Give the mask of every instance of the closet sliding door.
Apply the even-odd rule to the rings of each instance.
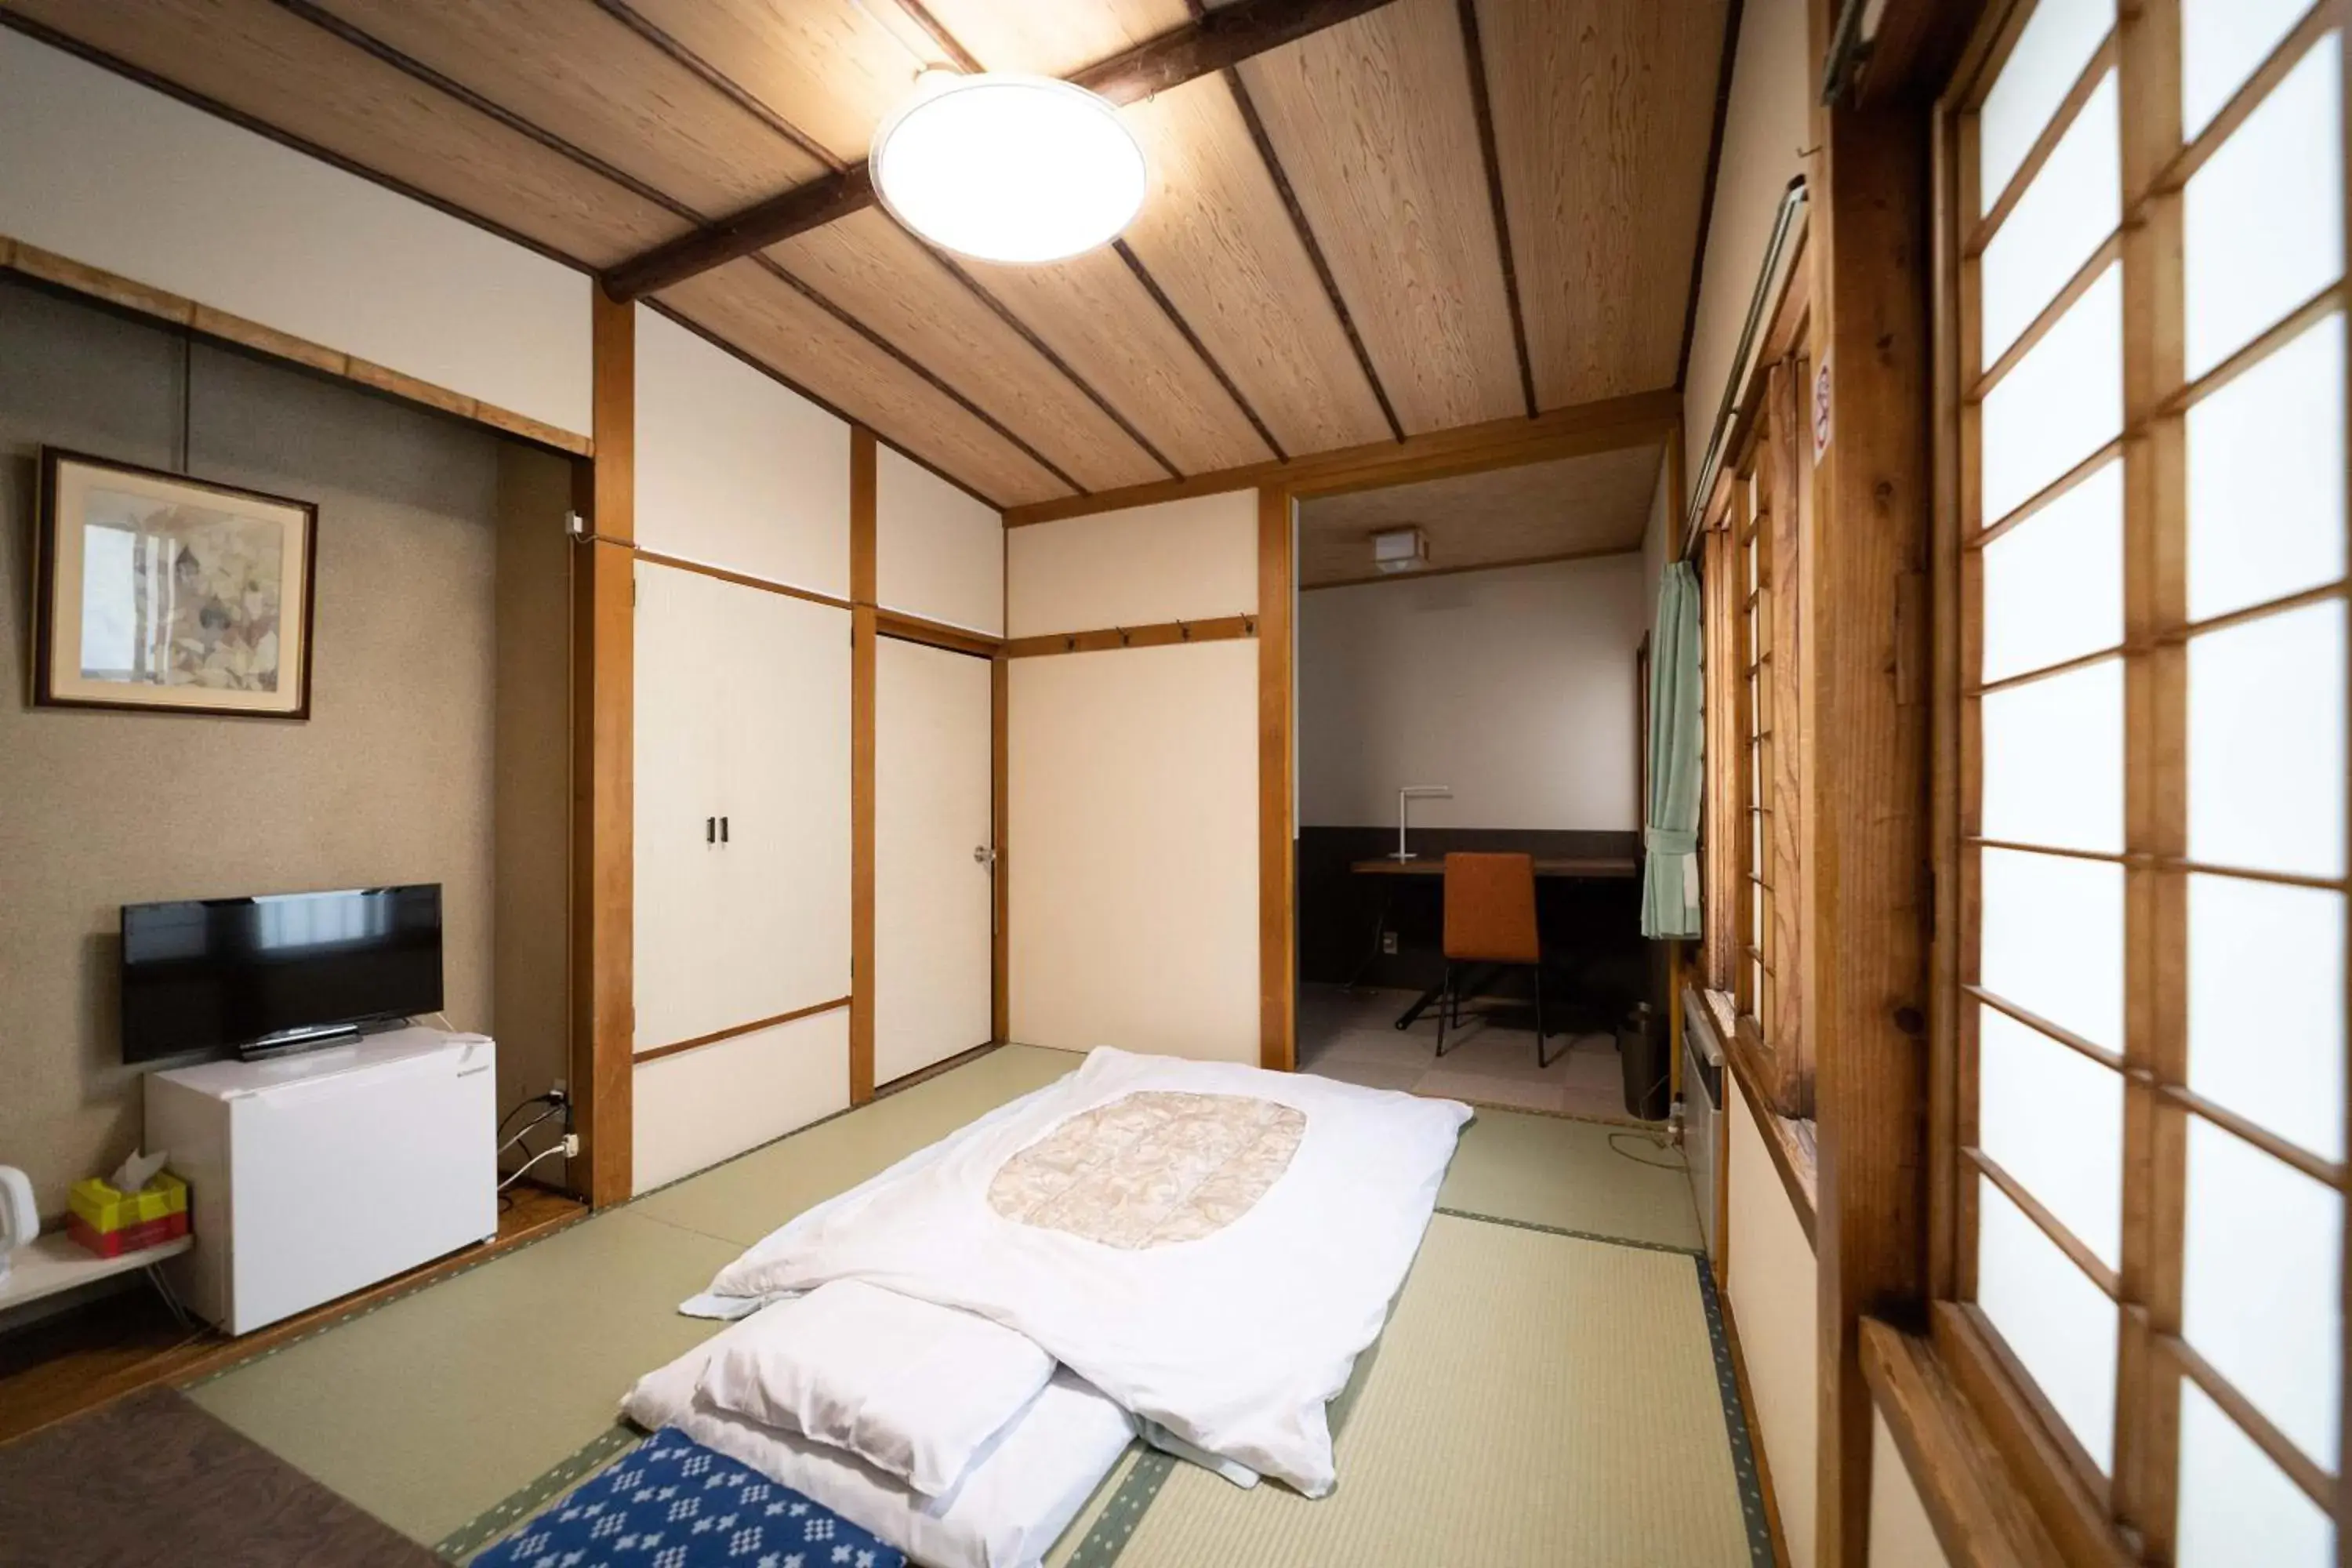
[[[850,855],[849,613],[838,606],[641,561],[636,570],[634,1189],[642,1193],[733,1156],[846,1106]]]

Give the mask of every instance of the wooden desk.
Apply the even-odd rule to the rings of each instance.
[[[1537,878],[1633,879],[1638,874],[1638,862],[1633,857],[1605,857],[1601,858],[1536,858],[1532,865]],[[1440,854],[1401,862],[1392,858],[1363,859],[1351,862],[1350,871],[1360,875],[1442,876],[1445,859]]]

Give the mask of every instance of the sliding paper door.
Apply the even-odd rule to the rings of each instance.
[[[2347,610],[2344,59],[2340,6],[2243,0],[2040,0],[2006,31],[1958,121],[1962,563],[1958,1210],[1960,1293],[2047,1420],[2085,1496],[2145,1541],[2149,1562],[2332,1564],[2342,1415],[2347,1089]]]

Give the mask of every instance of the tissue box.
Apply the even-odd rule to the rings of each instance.
[[[107,1258],[173,1239],[188,1233],[188,1191],[185,1183],[167,1171],[159,1173],[142,1191],[125,1194],[99,1178],[87,1178],[75,1184],[69,1193],[68,1233],[88,1250]]]

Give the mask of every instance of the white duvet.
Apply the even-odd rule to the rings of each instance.
[[[1023,1333],[1118,1405],[1206,1453],[1275,1477],[1316,1498],[1335,1482],[1325,1405],[1343,1387],[1356,1357],[1376,1338],[1425,1229],[1468,1107],[1304,1076],[1135,1055],[1107,1047],[1091,1052],[1079,1071],[992,1114],[777,1231],[725,1268],[688,1310],[730,1317],[782,1296],[850,1279],[985,1317]],[[990,1186],[1006,1162],[1083,1113],[1141,1092],[1242,1097],[1288,1108],[1305,1119],[1286,1166],[1246,1211],[1199,1239],[1121,1247],[1005,1216],[990,1204]]]

